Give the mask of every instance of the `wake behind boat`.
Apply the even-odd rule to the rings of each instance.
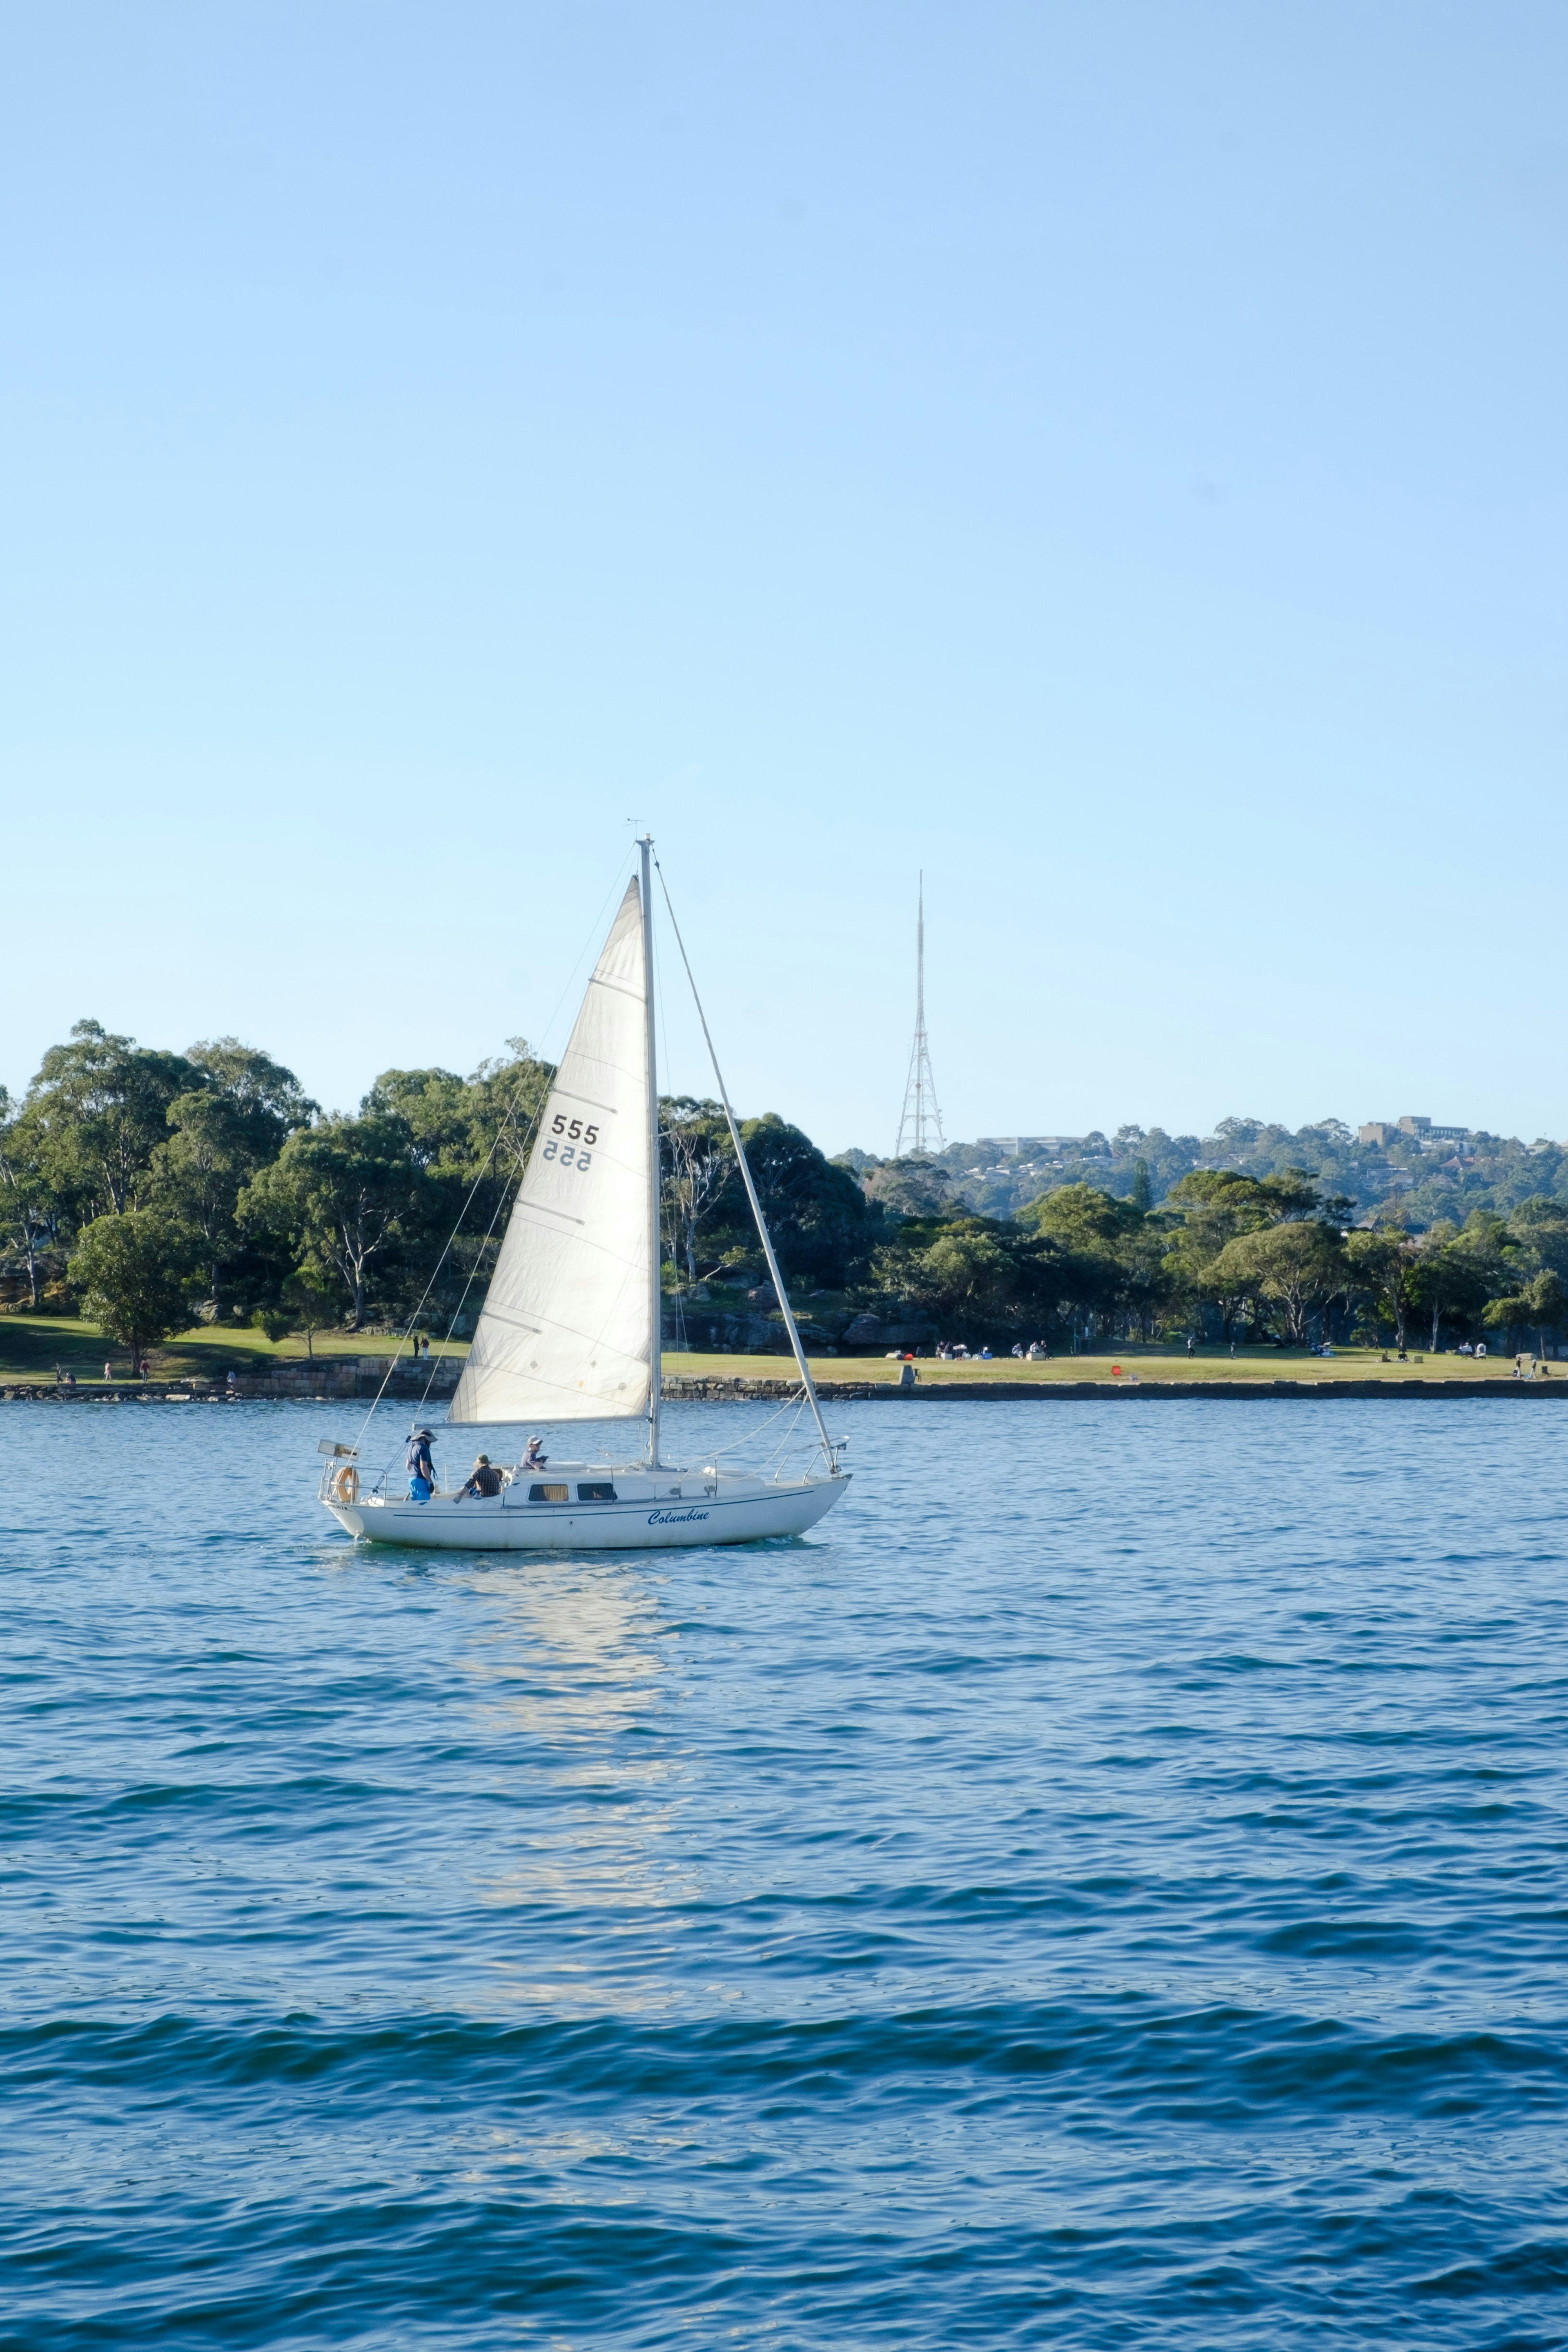
[[[712,1064],[744,1185],[818,1436],[822,1467],[795,1477],[666,1465],[660,1453],[659,1157],[652,970],[651,839],[641,840],[640,875],[630,881],[589,984],[542,1114],[471,1348],[445,1424],[513,1429],[583,1422],[645,1423],[647,1443],[639,1459],[624,1462],[519,1461],[498,1475],[499,1493],[477,1494],[437,1478],[428,1495],[362,1489],[358,1446],[324,1444],[320,1500],[353,1537],[406,1545],[475,1549],[652,1548],[740,1541],[802,1532],[826,1515],[848,1484],[827,1432],[717,1059]]]

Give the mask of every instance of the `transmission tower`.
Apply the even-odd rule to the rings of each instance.
[[[923,909],[923,870],[920,877],[917,935],[917,1017],[895,1155],[899,1159],[905,1157],[906,1135],[910,1139],[910,1157],[927,1157],[946,1148],[931,1066],[925,1023],[923,984],[924,959]]]

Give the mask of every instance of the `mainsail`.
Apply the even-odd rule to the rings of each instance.
[[[592,979],[549,1097],[468,1360],[447,1415],[449,1423],[492,1423],[641,1417],[648,1410],[652,1365],[652,1212],[643,902],[637,879],[629,884]]]

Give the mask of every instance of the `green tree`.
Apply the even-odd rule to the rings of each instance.
[[[901,1290],[913,1305],[949,1318],[966,1317],[989,1328],[1012,1321],[1036,1291],[1036,1265],[1026,1237],[998,1221],[965,1217],[944,1226],[929,1245],[900,1267]]]
[[[1509,1213],[1506,1222],[1507,1245],[1531,1276],[1551,1270],[1568,1283],[1568,1208],[1561,1202],[1539,1194],[1522,1202]]]
[[[404,1270],[419,1269],[412,1286],[420,1290],[432,1266],[442,1267],[432,1305],[450,1308],[468,1286],[484,1287],[499,1250],[509,1199],[521,1176],[553,1075],[553,1066],[536,1058],[522,1039],[512,1039],[506,1056],[484,1063],[468,1079],[440,1068],[384,1071],[361,1103],[361,1118],[383,1120],[402,1135],[415,1185],[408,1211],[400,1221],[395,1260]]]
[[[1262,1233],[1282,1223],[1334,1218],[1347,1205],[1336,1198],[1325,1199],[1306,1171],[1292,1167],[1260,1179],[1227,1169],[1190,1171],[1167,1193],[1164,1213],[1180,1216],[1168,1245],[1164,1266],[1173,1294],[1215,1309],[1224,1339],[1229,1339],[1238,1319],[1253,1320],[1261,1293],[1257,1255],[1231,1251],[1229,1245],[1247,1234]]]
[[[139,1362],[142,1350],[187,1327],[197,1251],[194,1237],[174,1221],[153,1210],[132,1211],[106,1215],[89,1223],[79,1236],[70,1262],[70,1277],[82,1292],[84,1315],[132,1350]]]
[[[1396,1347],[1405,1349],[1407,1318],[1421,1304],[1417,1247],[1410,1236],[1398,1227],[1385,1226],[1350,1234],[1345,1252],[1356,1284],[1369,1297],[1380,1318],[1393,1324]]]
[[[306,1274],[292,1274],[282,1286],[281,1303],[289,1328],[300,1331],[306,1339],[308,1358],[313,1361],[313,1338],[317,1332],[335,1328],[341,1320],[341,1297]]]
[[[867,1269],[882,1230],[852,1171],[830,1162],[801,1130],[772,1113],[741,1123],[741,1135],[785,1282],[808,1281],[824,1287],[843,1288]],[[754,1226],[738,1167],[732,1165],[714,1191],[704,1225],[710,1255],[732,1264],[756,1258],[758,1248]]]
[[[710,1205],[735,1165],[732,1146],[721,1105],[683,1097],[661,1100],[661,1227],[667,1237],[671,1263],[679,1267],[683,1259],[687,1283],[694,1286],[699,1279],[698,1243]]]
[[[1436,1352],[1443,1319],[1468,1324],[1481,1314],[1498,1275],[1499,1258],[1489,1234],[1484,1234],[1479,1248],[1475,1235],[1461,1234],[1450,1221],[1440,1221],[1413,1242],[1407,1275],[1404,1286],[1410,1309],[1430,1317],[1430,1348]]]
[[[1026,1205],[1019,1213],[1018,1223],[1049,1247],[1051,1255],[1042,1263],[1039,1278],[1055,1291],[1056,1312],[1109,1334],[1126,1314],[1145,1321],[1156,1298],[1169,1293],[1163,1269],[1164,1234],[1163,1223],[1146,1217],[1132,1204],[1082,1181],[1060,1186]]]
[[[6,1090],[0,1087],[0,1249],[6,1270],[19,1266],[27,1284],[29,1307],[39,1309],[44,1269],[59,1241],[59,1211],[57,1196],[37,1164],[30,1137]]]
[[[1258,1295],[1279,1307],[1287,1339],[1296,1345],[1305,1344],[1310,1313],[1325,1307],[1345,1278],[1345,1260],[1336,1234],[1318,1221],[1293,1221],[1240,1236],[1226,1244],[1213,1268],[1215,1282],[1228,1290],[1254,1285]]]
[[[295,1253],[298,1268],[321,1283],[340,1279],[352,1298],[352,1328],[363,1328],[370,1270],[388,1258],[408,1233],[425,1231],[419,1174],[410,1162],[405,1127],[387,1115],[358,1118],[332,1118],[289,1136],[277,1160],[256,1176],[240,1195],[238,1209],[242,1223],[283,1235]]]
[[[153,1153],[169,1134],[167,1110],[178,1096],[204,1088],[207,1077],[183,1055],[139,1048],[131,1038],[109,1034],[94,1020],[76,1023],[68,1044],[47,1049],[15,1126],[14,1147],[46,1184],[70,1226],[148,1203]]]
[[[221,1311],[232,1273],[243,1290],[255,1272],[237,1226],[237,1197],[250,1179],[276,1158],[289,1133],[305,1125],[316,1110],[292,1074],[264,1053],[227,1037],[193,1045],[184,1057],[205,1081],[199,1088],[176,1095],[166,1109],[168,1138],[151,1153],[152,1200],[203,1236],[209,1292],[215,1311]]]
[[[1568,1314],[1568,1288],[1554,1269],[1547,1268],[1531,1276],[1517,1293],[1490,1299],[1484,1310],[1483,1319],[1489,1328],[1504,1329],[1510,1347],[1515,1334],[1520,1328],[1534,1328],[1538,1353],[1545,1356],[1546,1330],[1560,1331]]]
[[[467,1079],[440,1067],[389,1070],[379,1076],[361,1104],[361,1116],[393,1119],[405,1129],[412,1162],[421,1172],[449,1189],[459,1203],[474,1184],[481,1185],[475,1210],[484,1221],[521,1175],[554,1073],[553,1066],[534,1056],[525,1039],[510,1039],[507,1055],[484,1063]]]
[[[1142,1156],[1135,1158],[1132,1187],[1129,1195],[1129,1204],[1142,1213],[1146,1213],[1152,1209],[1153,1202],[1152,1183],[1148,1160]]]

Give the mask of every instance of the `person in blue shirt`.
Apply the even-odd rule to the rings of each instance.
[[[429,1500],[434,1489],[435,1475],[430,1446],[434,1433],[427,1428],[416,1433],[409,1439],[405,1463],[409,1475],[409,1498],[419,1501]]]

